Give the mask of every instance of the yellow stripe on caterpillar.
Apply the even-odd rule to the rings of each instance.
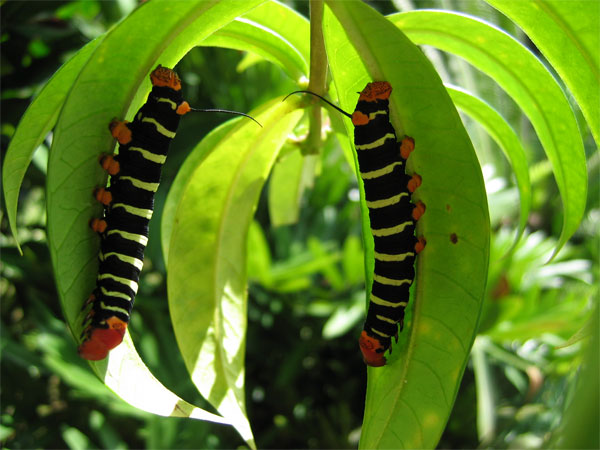
[[[110,297],[113,297],[125,299],[125,300],[130,301],[132,300],[130,296],[124,293],[117,291],[109,291],[105,288],[101,286],[100,289],[103,295]]]
[[[408,303],[406,302],[397,302],[397,303],[384,300],[372,294],[371,293],[370,300],[370,301],[376,304],[381,306],[385,306],[395,308],[402,307],[406,307]]]
[[[166,155],[156,154],[140,147],[129,147],[130,152],[131,151],[136,151],[140,153],[141,153],[142,157],[150,161],[160,164],[164,164],[166,160]]]
[[[374,328],[371,327],[371,331],[376,334],[385,338],[391,338],[391,335],[388,335],[384,333],[379,331]]]
[[[149,220],[152,218],[153,210],[149,209],[133,207],[133,206],[122,203],[116,203],[112,205],[112,209],[121,208],[125,209],[125,211],[129,213]]]
[[[400,286],[404,284],[408,284],[410,285],[412,281],[409,279],[393,279],[382,276],[375,274],[374,273],[373,280],[381,284],[393,286]]]
[[[363,180],[378,178],[382,176],[386,175],[392,172],[396,166],[402,166],[403,162],[401,161],[396,161],[380,169],[375,170],[367,172],[361,172],[360,175]]]
[[[148,237],[143,235],[128,232],[116,229],[114,229],[107,232],[107,236],[114,234],[118,235],[125,239],[133,241],[145,247],[148,242]]]
[[[383,110],[378,110],[380,111],[375,111],[370,113],[368,117],[369,117],[369,120],[373,120],[377,115],[386,115],[388,114],[387,111]]]
[[[366,201],[367,207],[376,209],[378,208],[382,208],[393,205],[399,202],[402,197],[408,197],[408,193],[402,192],[398,194],[388,198],[374,201]]]
[[[135,267],[139,270],[142,270],[143,265],[143,261],[139,259],[126,255],[115,252],[110,252],[105,254],[101,254],[100,258],[102,261],[110,256],[114,256],[123,262],[127,263]]]
[[[137,188],[152,192],[156,192],[159,186],[159,183],[155,183],[145,182],[143,181],[130,176],[122,176],[118,178],[120,179],[118,180],[126,180],[130,181],[133,186]]]
[[[394,141],[396,137],[393,133],[387,133],[387,134],[380,138],[370,143],[355,146],[356,150],[367,150],[376,148],[381,146],[386,140],[390,139],[394,139]]]
[[[397,321],[381,315],[376,315],[376,318],[382,321],[393,324],[395,324],[399,322]]]
[[[389,262],[400,262],[405,260],[406,258],[414,256],[414,252],[410,252],[398,254],[386,254],[382,253],[374,252],[375,259],[380,261]]]
[[[157,132],[168,138],[172,139],[175,137],[176,133],[168,130],[156,120],[153,118],[149,117],[145,117],[140,121],[154,124],[155,125]]]
[[[132,289],[134,293],[137,293],[138,287],[138,283],[132,280],[114,275],[110,273],[103,273],[98,275],[97,280],[111,279]]]
[[[156,98],[156,101],[160,103],[161,102],[169,104],[171,107],[171,109],[176,110],[177,106],[177,104],[171,100],[167,98]]]
[[[390,236],[391,235],[403,232],[406,227],[413,224],[412,220],[402,223],[393,227],[384,228],[378,229],[371,229],[373,236],[378,237]]]
[[[108,310],[112,311],[119,312],[127,316],[129,316],[129,312],[126,309],[115,306],[110,305],[106,305],[102,300],[101,302],[101,308],[105,310]]]

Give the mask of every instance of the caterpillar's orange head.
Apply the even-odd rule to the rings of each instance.
[[[363,101],[372,102],[379,100],[385,100],[389,98],[391,94],[392,90],[391,84],[386,81],[380,81],[368,83],[364,90],[360,94],[359,101]]]
[[[88,360],[96,361],[101,360],[107,357],[109,351],[121,343],[128,323],[126,323],[114,316],[105,321],[109,324],[109,328],[94,328],[90,334],[78,348],[78,352],[81,357]]]
[[[180,79],[176,73],[171,69],[158,65],[156,69],[154,69],[150,75],[150,78],[153,86],[157,86],[168,87],[176,91],[181,90],[181,83]]]
[[[363,330],[359,339],[359,344],[363,357],[364,362],[369,366],[378,367],[382,366],[386,364],[386,358],[382,355],[384,355],[384,351],[383,346],[378,340],[370,336]],[[379,352],[376,350],[380,350]]]

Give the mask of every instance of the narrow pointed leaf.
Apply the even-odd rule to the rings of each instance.
[[[317,160],[318,155],[303,155],[299,149],[296,149],[280,159],[275,166],[270,180],[268,198],[269,213],[272,226],[279,226],[292,224],[297,222],[299,217],[302,197],[306,187],[312,184],[314,177]]]
[[[241,122],[228,133],[194,172],[182,195],[177,211],[171,239],[168,273],[169,304],[175,332],[180,350],[193,381],[202,394],[237,430],[250,446],[255,446],[245,409],[244,369],[246,319],[246,237],[258,200],[259,194],[282,145],[302,115],[301,111],[294,111],[297,102],[283,102],[278,98],[263,107],[262,111],[250,113],[263,125],[263,129],[250,121]]]
[[[232,129],[240,119],[233,119],[224,123],[207,134],[188,156],[180,168],[175,179],[171,185],[163,210],[163,214],[161,220],[161,241],[163,256],[168,266],[168,259],[171,235],[175,220],[175,216],[181,196],[196,169],[214,148]]]
[[[244,15],[244,18],[258,24],[286,40],[290,44],[292,48],[296,49],[305,61],[309,60],[310,54],[309,23],[307,19],[296,11],[281,3],[273,1],[269,1],[261,4]]]
[[[519,230],[516,237],[515,244],[522,235],[526,226],[529,213],[531,209],[531,185],[525,152],[518,137],[512,128],[497,111],[484,101],[459,88],[446,86],[449,94],[457,107],[477,121],[490,135],[498,144],[510,162],[515,174],[520,196],[520,213]]]
[[[485,287],[489,253],[489,220],[484,186],[480,168],[471,143],[452,102],[439,77],[421,51],[388,21],[362,2],[327,2],[335,17],[326,13],[324,27],[327,52],[332,74],[343,110],[352,111],[357,103],[357,93],[371,80],[387,80],[392,84],[391,119],[399,139],[405,134],[415,138],[416,148],[408,162],[409,171],[419,173],[424,181],[413,197],[426,203],[427,211],[418,224],[418,234],[427,238],[427,246],[418,258],[415,297],[408,306],[406,326],[385,367],[368,369],[367,396],[360,448],[433,448],[437,444],[453,405],[476,331]],[[371,269],[373,256],[370,252]]]
[[[288,75],[293,80],[298,81],[308,76],[308,63],[299,52],[289,42],[276,32],[248,19],[238,18],[201,42],[200,45],[230,48],[245,51],[251,51],[274,63],[278,64]]]
[[[600,2],[585,0],[572,1],[554,0],[516,1],[494,0],[485,1],[515,22],[522,29],[551,64],[572,93],[580,107],[594,137],[597,147],[600,143]]]
[[[387,17],[397,26],[416,44],[433,46],[461,57],[491,77],[513,98],[530,120],[550,161],[561,196],[564,211],[563,226],[554,255],[561,249],[578,227],[585,210],[587,183],[586,161],[580,132],[571,107],[561,88],[547,69],[530,51],[509,35],[490,24],[474,18],[454,13],[438,11],[414,11],[395,15]]]
[[[20,252],[21,251],[17,235],[16,220],[19,191],[26,171],[36,150],[56,123],[57,118],[67,95],[75,79],[93,51],[101,41],[102,36],[86,45],[57,71],[32,102],[23,116],[11,140],[4,159],[3,166],[2,181],[7,215],[10,227]]]
[[[57,122],[48,167],[47,192],[48,241],[62,307],[68,323],[76,339],[80,335],[82,323],[80,308],[95,285],[99,239],[88,227],[88,221],[101,213],[101,208],[93,199],[91,193],[96,186],[105,184],[106,178],[98,164],[98,155],[113,150],[114,142],[107,128],[112,117],[127,118],[126,110],[137,110],[150,88],[148,74],[159,63],[172,67],[194,44],[259,3],[253,0],[244,2],[229,1],[177,2],[155,0],[142,5],[108,33],[92,54],[79,74],[69,93]],[[141,361],[132,345],[124,345],[122,349],[110,353],[107,361],[91,363],[94,370],[116,394],[143,409],[150,399],[160,402],[170,397],[164,386],[157,382]],[[126,364],[136,366],[139,370],[120,371],[117,377],[111,376],[110,367]],[[136,391],[136,398],[131,397],[132,382],[148,386],[152,390]],[[155,404],[151,412],[168,409],[171,403]],[[198,417],[197,412],[193,412],[189,417]]]

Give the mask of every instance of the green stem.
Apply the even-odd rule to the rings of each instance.
[[[310,69],[308,90],[318,94],[324,96],[326,92],[327,72],[327,59],[322,30],[322,26],[324,7],[323,0],[310,0],[310,24],[311,30],[310,39],[311,43],[310,48]],[[309,129],[306,145],[303,151],[304,154],[317,154],[321,144],[321,123],[322,125],[321,104],[315,103],[310,112]]]

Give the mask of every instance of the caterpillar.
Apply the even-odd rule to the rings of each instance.
[[[359,345],[366,365],[378,367],[386,364],[385,352],[391,349],[391,337],[398,337],[398,328],[402,329],[405,309],[409,299],[409,289],[415,278],[414,264],[416,255],[424,249],[426,242],[423,237],[415,237],[416,222],[425,212],[425,205],[420,201],[411,204],[411,194],[421,185],[422,179],[418,174],[408,175],[405,171],[405,162],[416,146],[413,138],[406,136],[398,144],[395,131],[389,120],[389,100],[392,90],[391,83],[384,81],[370,83],[360,92],[356,108],[352,114],[347,113],[320,96],[309,91],[296,91],[315,95],[351,119],[354,126],[354,139],[360,173],[364,186],[366,203],[369,210],[370,226],[374,241],[374,274],[367,315],[359,340]]]
[[[103,217],[90,220],[90,227],[100,235],[99,268],[95,288],[82,307],[82,311],[87,311],[84,318],[78,354],[86,360],[100,360],[105,358],[109,351],[121,343],[127,327],[138,287],[138,283],[143,263],[145,247],[148,241],[148,225],[153,213],[154,196],[159,186],[162,167],[166,160],[170,142],[175,136],[181,116],[191,111],[220,112],[241,115],[254,119],[246,114],[220,109],[193,109],[183,98],[180,79],[174,71],[159,64],[150,74],[152,89],[146,102],[136,114],[132,122],[113,119],[109,125],[110,132],[119,144],[118,155],[104,155],[100,157],[100,165],[110,176],[109,187],[101,187],[94,190],[94,197],[105,206]]]

